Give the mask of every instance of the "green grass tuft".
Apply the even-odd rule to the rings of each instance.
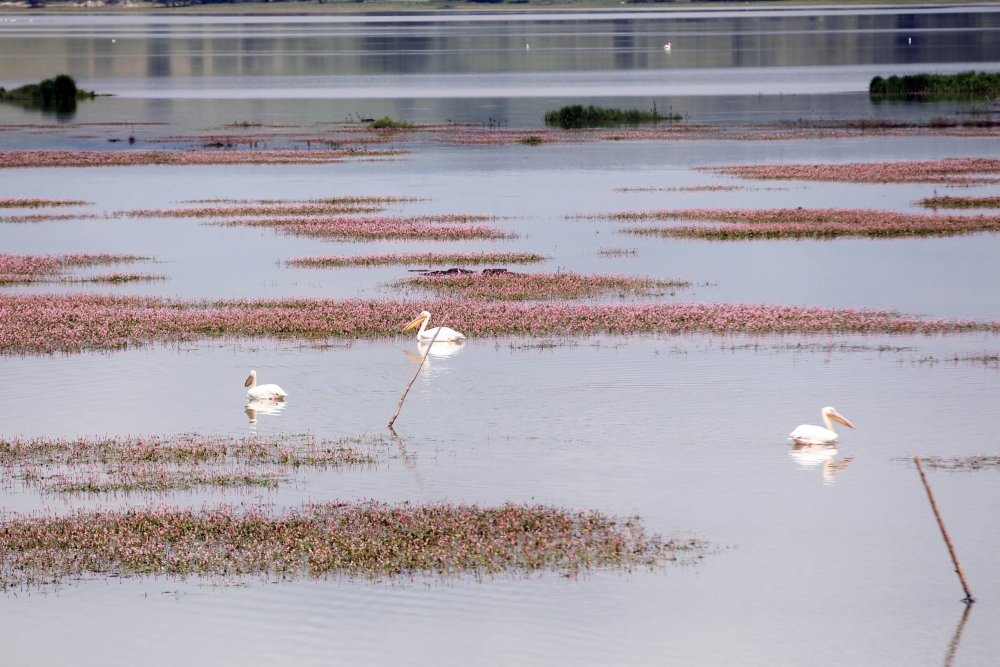
[[[671,111],[664,114],[658,111],[654,103],[652,110],[605,108],[592,105],[585,107],[581,105],[569,105],[554,111],[550,111],[545,114],[545,123],[549,125],[555,125],[565,129],[576,129],[590,127],[599,127],[629,124],[672,122],[681,120],[681,116]]]
[[[404,120],[398,120],[394,119],[390,116],[385,116],[369,124],[371,129],[406,129],[414,127],[412,123]]]

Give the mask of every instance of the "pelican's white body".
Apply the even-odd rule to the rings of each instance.
[[[417,333],[417,338],[418,342],[454,342],[465,340],[466,336],[461,333],[447,327],[441,327],[426,329],[431,315],[428,311],[422,311],[419,316],[406,326],[403,330],[405,331],[415,326],[419,323],[420,327]]]
[[[832,419],[852,428],[856,428],[832,407],[826,407],[821,411],[826,427],[811,425],[800,425],[790,434],[789,438],[798,444],[807,445],[832,445],[838,441],[838,435],[834,430]]]
[[[790,435],[790,439],[800,444],[813,445],[828,445],[835,444],[838,439],[838,434],[833,430],[818,426],[812,425],[799,425]]]
[[[256,371],[252,370],[244,386],[249,388],[247,392],[247,400],[251,402],[272,401],[282,401],[288,394],[276,384],[270,384],[258,385]]]

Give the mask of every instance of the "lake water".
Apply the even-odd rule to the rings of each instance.
[[[1000,385],[996,362],[947,360],[1000,349],[995,335],[943,337],[576,337],[545,347],[524,338],[478,339],[429,358],[396,423],[416,457],[366,470],[314,473],[260,498],[279,507],[332,498],[499,503],[532,501],[642,515],[650,531],[701,535],[717,548],[698,564],[645,573],[383,585],[345,582],[297,582],[218,589],[197,580],[108,580],[6,597],[0,605],[5,651],[12,664],[194,664],[939,665],[959,629],[962,637],[950,665],[989,665],[1000,649],[1000,583],[993,573],[1000,544],[998,471],[928,474],[977,601],[966,618],[959,587],[909,453],[946,456],[997,453],[994,412]],[[133,133],[141,150],[163,135],[219,133],[228,122],[292,125],[309,132],[349,115],[542,127],[543,112],[569,102],[673,108],[692,121],[728,126],[797,120],[880,118],[922,120],[970,109],[969,102],[873,104],[864,91],[874,74],[1000,69],[1000,8],[984,7],[879,8],[282,17],[6,14],[0,25],[0,84],[9,87],[67,71],[85,88],[110,93],[62,117],[0,105],[0,148],[131,149],[122,139]],[[387,297],[406,269],[292,270],[282,262],[293,256],[393,251],[534,250],[552,257],[541,269],[690,278],[696,285],[671,299],[893,308],[935,317],[1000,318],[1000,242],[995,235],[919,239],[707,243],[620,235],[616,224],[567,219],[572,214],[627,209],[711,207],[859,207],[911,211],[935,186],[744,182],[694,168],[734,163],[874,161],[998,155],[1000,140],[928,136],[777,141],[670,141],[464,147],[417,141],[395,160],[322,165],[23,169],[0,172],[0,196],[86,199],[97,214],[211,198],[296,198],[368,194],[422,197],[397,209],[409,213],[485,213],[520,237],[510,242],[322,242],[257,229],[213,227],[195,220],[107,218],[0,225],[0,250],[13,253],[128,252],[155,255],[158,263],[141,266],[170,279],[146,285],[88,289],[187,297]],[[0,358],[0,435],[61,436],[139,433],[313,433],[326,437],[381,433],[416,365],[416,342],[402,338],[321,347],[268,341],[206,342],[112,353]],[[123,504],[254,502],[256,494],[223,493],[69,501],[12,490],[2,501],[7,511]],[[797,423],[816,423],[823,405],[834,405],[855,424],[828,459],[794,452],[785,437]],[[241,383],[250,368],[289,391],[286,409],[250,424]],[[724,192],[619,192],[616,187],[743,186]],[[78,291],[79,286],[37,285],[4,292]],[[999,195],[996,185],[937,193]],[[635,255],[606,258],[600,248],[636,247]]]

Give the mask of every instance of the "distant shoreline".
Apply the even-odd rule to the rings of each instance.
[[[1000,9],[1000,2],[969,2],[965,0],[940,0],[934,3],[923,0],[898,0],[888,3],[875,0],[847,0],[833,4],[827,0],[757,0],[749,2],[729,2],[710,0],[699,2],[641,2],[614,0],[525,0],[521,2],[455,2],[447,0],[374,0],[359,2],[339,0],[321,3],[315,0],[296,0],[289,2],[255,2],[198,4],[170,7],[158,2],[116,3],[112,5],[88,6],[73,2],[55,2],[32,8],[26,3],[0,2],[0,14],[129,14],[133,13],[175,15],[252,16],[283,16],[333,14],[340,15],[373,16],[392,14],[416,16],[431,15],[528,13],[541,15],[571,11],[656,13],[667,15],[682,12],[694,12],[710,14],[741,9],[765,10],[826,9],[848,13],[855,8],[953,9],[959,7]]]

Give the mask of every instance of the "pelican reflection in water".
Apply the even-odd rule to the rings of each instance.
[[[813,445],[796,443],[790,452],[791,456],[802,470],[808,470],[821,467],[824,483],[832,484],[836,476],[842,473],[853,461],[853,457],[842,459],[837,459],[838,450],[835,445]]]
[[[287,405],[286,402],[250,400],[245,407],[245,412],[249,418],[251,425],[256,424],[259,415],[267,415],[278,416]]]
[[[463,349],[465,344],[464,340],[460,339],[454,341],[441,343],[440,339],[433,344],[429,342],[421,341],[417,341],[417,354],[405,349],[404,354],[411,360],[419,364],[426,352],[428,358],[424,362],[423,369],[431,369],[431,358],[442,359],[456,355]]]

